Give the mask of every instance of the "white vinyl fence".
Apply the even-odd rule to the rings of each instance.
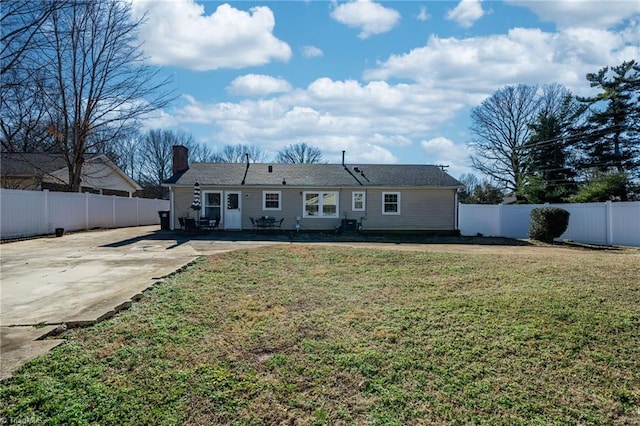
[[[73,193],[0,189],[0,234],[2,239],[49,234],[54,232],[56,228],[63,228],[67,231],[85,230],[95,228],[111,228],[160,224],[159,211],[169,211],[169,200],[164,200],[105,196],[87,193]]]
[[[548,206],[563,208],[570,212],[569,225],[567,231],[558,239],[587,243],[615,245],[640,246],[640,202],[605,202],[606,203],[562,204],[552,204]],[[531,210],[546,205],[481,205],[459,204],[459,227],[461,234],[467,236],[481,234],[485,236],[516,238],[528,238]]]

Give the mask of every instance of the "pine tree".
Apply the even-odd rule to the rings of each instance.
[[[584,154],[580,162],[580,168],[589,168],[602,172],[606,172],[612,170],[632,176],[640,177],[640,130],[638,126],[640,115],[640,65],[632,60],[610,68],[605,66],[596,73],[589,73],[586,77],[592,87],[600,88],[600,93],[592,97],[583,97],[577,99],[590,108],[590,115],[586,124],[579,132],[583,136],[578,146]]]
[[[536,122],[529,126],[534,132],[529,141],[531,174],[527,179],[525,191],[527,201],[531,203],[541,203],[546,202],[555,203],[564,201],[577,190],[574,179],[576,174],[571,165],[570,138],[571,132],[583,111],[569,90],[558,84],[544,86],[540,110],[537,116]]]

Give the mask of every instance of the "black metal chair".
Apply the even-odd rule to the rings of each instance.
[[[184,218],[185,230],[188,233],[197,233],[198,231],[198,227],[195,219],[191,218]]]

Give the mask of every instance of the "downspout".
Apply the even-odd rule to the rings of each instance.
[[[459,231],[459,208],[458,195],[459,189],[457,188],[454,195],[454,229],[455,231]]]
[[[173,186],[169,186],[170,196],[170,230],[174,231],[175,227],[174,225],[175,217],[175,202],[174,191]]]

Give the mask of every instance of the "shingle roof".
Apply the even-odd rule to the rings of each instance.
[[[65,168],[66,166],[63,156],[54,154],[38,153],[2,152],[0,168],[2,176],[23,177],[40,177],[58,170]]]
[[[379,165],[369,164],[360,166],[335,164],[309,164],[251,163],[248,169],[245,163],[193,163],[186,172],[174,176],[164,183],[184,186],[193,186],[196,181],[203,185],[230,186],[242,185],[244,180],[244,186],[282,186],[284,181],[289,186],[312,187],[349,187],[356,186],[379,187],[411,187],[416,186],[457,187],[462,185],[458,181],[443,171],[440,167],[432,165]]]

